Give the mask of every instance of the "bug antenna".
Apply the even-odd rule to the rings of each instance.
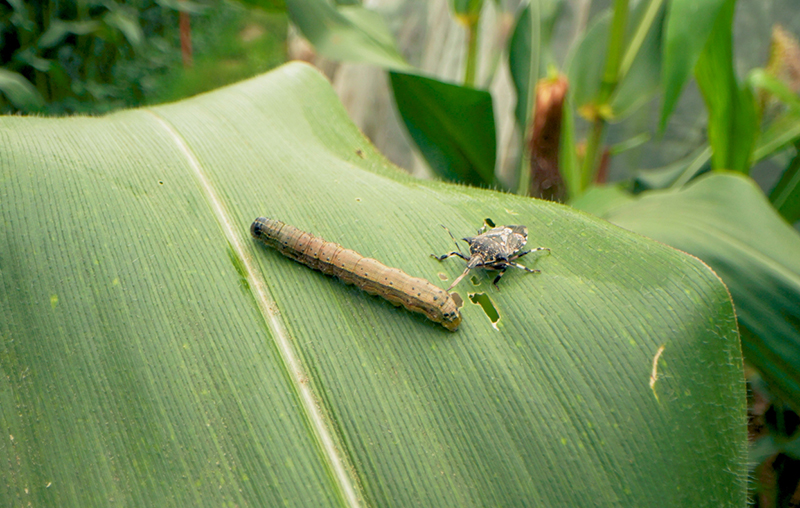
[[[449,291],[454,287],[468,274],[471,269],[470,267],[467,267],[463,273],[456,278],[450,286],[447,291]]]
[[[460,247],[457,242],[456,238],[454,236],[446,226],[442,224],[440,224],[448,233],[453,240],[456,247],[459,253],[461,253]]]

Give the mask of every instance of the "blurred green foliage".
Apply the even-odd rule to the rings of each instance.
[[[209,90],[265,71],[285,61],[287,19],[278,2],[252,2],[248,5],[225,1],[204,3],[173,0],[142,0],[120,3],[109,0],[35,1],[8,0],[0,3],[0,113],[42,113],[52,115],[76,113],[100,113],[115,109],[172,100]],[[194,56],[193,65],[185,66],[182,58],[179,25],[180,10],[190,14],[190,35]]]
[[[167,102],[210,90],[251,77],[275,67],[286,61],[286,44],[288,21],[285,13],[271,12],[267,9],[273,2],[259,2],[266,5],[250,8],[234,3],[221,2],[202,15],[192,18],[192,40],[194,48],[194,62],[191,67],[175,66],[168,72],[160,75],[159,84],[148,99],[148,103]]]

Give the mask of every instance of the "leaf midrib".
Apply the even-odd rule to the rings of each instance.
[[[199,187],[205,195],[215,217],[235,253],[239,257],[260,313],[268,327],[280,353],[284,370],[299,397],[305,417],[318,443],[342,497],[349,507],[356,508],[360,506],[355,487],[345,468],[346,457],[339,453],[314,395],[308,382],[309,376],[292,345],[292,341],[280,313],[274,311],[277,307],[266,285],[255,268],[255,261],[245,248],[235,223],[204,171],[198,159],[182,137],[168,121],[151,109],[142,110],[153,116],[165,133],[174,143],[193,171]]]

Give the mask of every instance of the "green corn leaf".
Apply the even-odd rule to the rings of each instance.
[[[745,396],[738,336],[731,300],[717,277],[697,259],[588,215],[560,205],[464,186],[415,180],[389,164],[350,121],[327,80],[309,66],[292,63],[263,76],[178,103],[91,118],[1,117],[4,149],[0,153],[0,421],[2,428],[0,499],[10,505],[77,507],[120,505],[151,506],[743,506],[746,498]],[[444,287],[465,268],[463,260],[430,258],[454,248],[441,223],[459,236],[471,236],[486,216],[501,224],[527,224],[530,247],[547,246],[552,253],[519,260],[542,273],[508,272],[495,291],[481,269],[456,288],[465,301],[461,328],[456,333],[293,261],[249,238],[250,223],[260,215],[272,216]],[[468,296],[484,292],[500,316],[496,324]]]
[[[800,408],[800,310],[797,304],[800,298],[800,235],[778,215],[757,185],[748,177],[728,172],[704,175],[680,190],[644,192],[635,200],[618,196],[618,191],[607,190],[594,196],[593,200],[575,204],[583,209],[595,212],[614,223],[692,254],[709,264],[728,286],[736,306],[739,323],[743,330],[742,341],[746,358],[761,371],[777,392],[782,393],[796,408]]]

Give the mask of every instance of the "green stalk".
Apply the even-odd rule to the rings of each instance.
[[[559,161],[560,171],[567,187],[567,196],[568,200],[574,200],[582,194],[583,190],[581,179],[581,169],[578,164],[575,142],[575,131],[573,111],[571,101],[568,96],[565,101],[563,111],[561,136],[559,150]]]
[[[91,38],[84,35],[78,35],[75,43],[75,47],[81,55],[85,55],[81,63],[80,71],[81,79],[84,84],[88,81],[88,69],[92,67],[94,58],[91,49]],[[85,0],[78,0],[77,5],[77,21],[84,21],[89,18],[88,7]]]
[[[521,155],[518,170],[517,186],[516,193],[525,196],[529,195],[529,191],[531,176],[531,155],[527,143],[532,137],[534,111],[536,100],[536,86],[539,79],[539,61],[541,42],[540,17],[539,2],[530,2],[529,7],[529,21],[531,29],[530,34],[531,39],[530,44],[531,51],[529,56],[527,82],[527,103],[525,107],[525,117],[521,127],[520,151]]]
[[[585,154],[582,166],[581,191],[585,190],[594,180],[601,159],[602,145],[607,124],[601,112],[606,109],[607,103],[618,85],[619,81],[621,63],[623,58],[625,35],[629,5],[627,0],[615,0],[613,17],[609,34],[609,40],[605,66],[600,90],[597,97],[595,113],[591,132],[587,140]]]
[[[592,126],[591,132],[587,140],[585,153],[582,164],[581,193],[593,182],[598,169],[598,166],[601,159],[601,149],[607,124],[603,119],[598,116]]]
[[[464,86],[474,87],[475,80],[477,53],[478,25],[479,16],[475,16],[473,20],[472,16],[466,25],[468,33],[467,40],[467,58],[464,82]]]
[[[46,102],[50,102],[54,100],[55,96],[55,87],[50,85],[52,84],[47,74],[38,70],[35,70],[36,87]],[[45,33],[49,27],[51,16],[55,8],[52,1],[50,1],[44,4],[40,13],[41,18],[37,21],[37,25],[40,21],[42,28],[40,34]]]
[[[530,129],[526,129],[526,132],[523,136],[520,161],[519,174],[516,193],[522,196],[530,196],[531,165],[531,153],[527,145],[526,140],[531,139],[528,137]]]
[[[19,25],[16,30],[17,37],[20,44],[20,49],[26,49],[36,45],[36,41],[45,30],[43,24],[43,20],[40,25],[41,18],[39,14],[38,9],[35,5],[23,5],[24,14],[28,20],[33,22],[34,27],[31,32]],[[33,69],[33,84],[46,103],[51,101],[45,74],[34,68]]]
[[[620,66],[618,75],[619,79],[625,78],[638,52],[642,45],[644,40],[651,28],[656,17],[659,12],[664,0],[652,0],[648,6],[626,50]]]
[[[609,35],[609,41],[606,59],[606,63],[602,81],[600,94],[597,103],[603,105],[608,100],[616,87],[619,80],[620,65],[622,61],[624,47],[624,43],[628,12],[628,0],[614,0],[614,12]]]

